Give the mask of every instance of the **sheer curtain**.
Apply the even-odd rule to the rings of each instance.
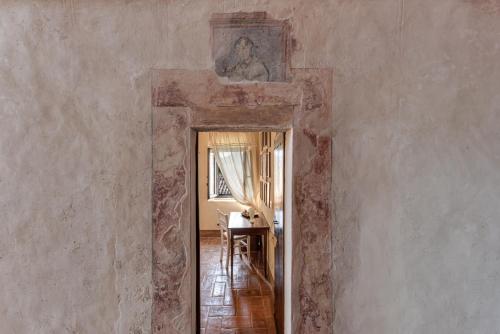
[[[225,181],[230,190],[233,197],[239,202],[245,205],[256,206],[257,195],[255,191],[256,174],[253,167],[258,141],[258,134],[250,132],[209,132],[209,145],[213,152],[217,163],[221,171]]]

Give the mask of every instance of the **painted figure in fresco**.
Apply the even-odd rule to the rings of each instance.
[[[234,44],[230,54],[225,59],[219,60],[216,66],[216,71],[219,75],[228,77],[232,81],[269,81],[269,71],[265,65],[257,56],[255,52],[255,46],[252,40],[247,37],[240,37]]]

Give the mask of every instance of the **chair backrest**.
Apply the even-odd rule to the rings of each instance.
[[[226,231],[227,231],[228,227],[228,222],[229,220],[228,215],[221,211],[222,210],[217,209],[217,223],[220,229]]]

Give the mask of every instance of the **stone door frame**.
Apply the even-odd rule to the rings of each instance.
[[[236,84],[222,81],[212,71],[166,70],[152,70],[152,115],[153,175],[152,186],[153,274],[152,333],[196,333],[196,328],[197,244],[196,231],[196,132],[215,130],[293,130],[292,205],[292,266],[291,305],[292,333],[332,333],[333,310],[332,271],[332,219],[333,215],[332,184],[332,71],[328,69],[291,69],[291,81],[283,83],[258,83]]]

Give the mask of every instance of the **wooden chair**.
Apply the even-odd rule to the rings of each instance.
[[[230,244],[228,228],[229,216],[223,212],[217,208],[217,225],[219,226],[220,234],[220,240],[221,244],[220,249],[220,263],[223,259],[223,253],[224,247],[226,250],[226,263],[225,267],[228,268],[229,260],[229,252]],[[233,237],[234,243],[234,248],[238,250],[238,254],[241,258],[243,253],[245,254],[249,263],[250,263],[250,237],[245,235],[236,235]],[[245,247],[245,252],[242,251],[242,247]]]

